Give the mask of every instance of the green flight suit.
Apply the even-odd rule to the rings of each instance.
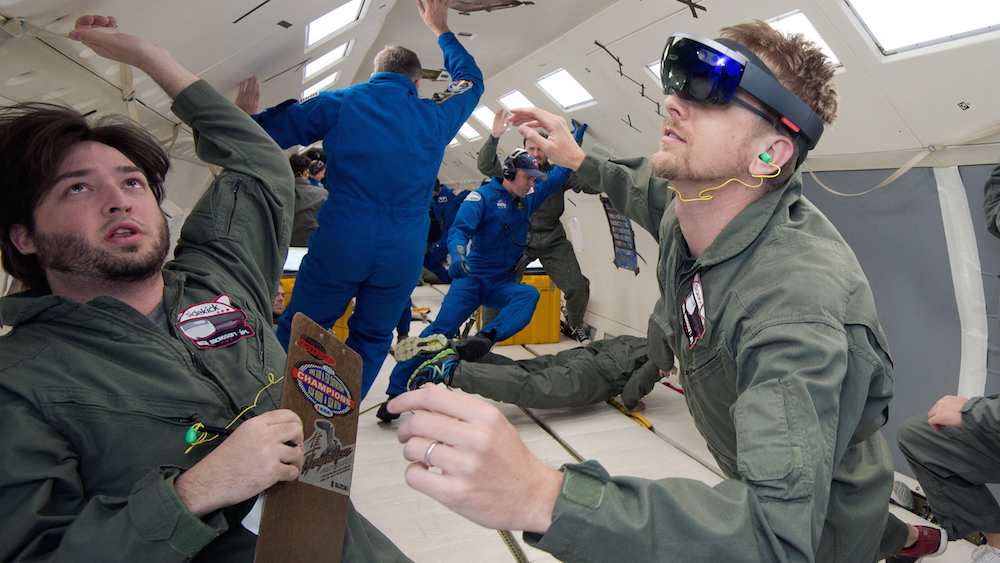
[[[761,197],[736,216],[697,260],[691,260],[677,220],[672,192],[651,174],[647,158],[614,159],[608,149],[599,146],[587,156],[577,173],[582,180],[605,191],[616,208],[653,234],[661,244],[657,272],[661,293],[649,322],[648,355],[655,364],[667,366],[675,353],[688,406],[717,463],[730,478],[714,487],[686,479],[651,480],[610,476],[595,462],[566,466],[563,487],[554,509],[552,524],[545,535],[524,534],[531,543],[565,561],[875,562],[886,521],[893,472],[889,451],[878,429],[885,423],[892,391],[892,367],[868,283],[852,251],[829,221],[801,195],[801,177],[796,173],[785,186]],[[700,277],[700,300],[694,296],[695,278]]]
[[[271,309],[288,244],[292,222],[293,180],[287,157],[254,121],[202,80],[186,88],[174,102],[173,111],[193,129],[198,156],[224,168],[184,222],[174,259],[163,268],[169,334],[131,306],[105,295],[84,303],[64,296],[31,292],[0,298],[0,321],[14,328],[0,340],[0,504],[4,511],[0,535],[1,561],[172,562],[190,561],[253,562],[256,538],[240,525],[254,499],[197,518],[183,506],[173,486],[176,477],[211,452],[221,439],[186,449],[185,432],[195,422],[224,427],[246,407],[256,404],[243,419],[278,407],[282,384],[268,385],[283,375],[286,356],[271,328]],[[343,561],[410,561],[384,536],[350,507]]]
[[[621,394],[626,407],[631,409],[652,389],[659,377],[658,368],[646,358],[646,338],[625,335],[609,339],[600,340],[555,354],[517,361],[491,353],[476,362],[461,361],[452,377],[451,386],[496,400],[528,408],[551,408],[584,406],[600,402]]]
[[[567,238],[565,229],[560,220],[565,208],[564,193],[568,190],[593,194],[600,193],[572,174],[561,189],[555,192],[529,217],[530,229],[530,239],[524,253],[530,260],[539,259],[551,280],[565,294],[567,323],[572,327],[582,326],[589,301],[589,281],[582,273],[572,245]],[[497,156],[498,139],[489,135],[479,152],[477,163],[479,171],[487,176],[500,176],[503,166]],[[484,325],[492,320],[492,316],[484,316]]]

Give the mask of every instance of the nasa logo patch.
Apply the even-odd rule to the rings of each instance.
[[[496,206],[497,204],[497,208],[502,210],[507,208],[508,205],[507,205],[506,201],[500,200],[498,200]]]
[[[293,373],[298,388],[313,405],[316,411],[323,416],[328,418],[337,415],[344,415],[353,411],[356,405],[345,383],[337,377],[332,367],[328,365],[321,365],[305,363],[294,368]]]
[[[224,294],[219,296],[213,301],[200,303],[190,307],[178,314],[177,326],[181,333],[188,338],[200,349],[215,349],[229,346],[249,336],[255,335],[253,329],[246,323],[247,315],[241,310],[232,306],[230,296]]]
[[[441,103],[453,96],[458,95],[468,90],[473,86],[473,82],[466,80],[459,80],[451,82],[444,92],[440,92],[434,93],[432,98],[436,103]]]

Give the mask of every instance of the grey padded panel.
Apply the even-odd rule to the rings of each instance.
[[[961,349],[960,325],[935,179],[931,168],[914,168],[891,184],[860,197],[844,197],[831,194],[815,183],[810,175],[804,174],[804,194],[831,220],[854,251],[871,284],[881,324],[888,340],[894,367],[895,396],[890,405],[890,419],[882,431],[891,449],[897,471],[913,475],[895,443],[899,424],[908,417],[923,413],[940,397],[957,391]],[[845,193],[858,193],[877,185],[891,174],[893,169],[817,173],[820,180],[832,189]]]
[[[1000,296],[1000,240],[986,230],[986,220],[983,208],[985,183],[994,168],[993,165],[959,167],[960,173],[966,191],[978,246],[987,311],[989,336],[987,366],[986,396],[1000,392],[1000,315],[998,315],[998,303]]]

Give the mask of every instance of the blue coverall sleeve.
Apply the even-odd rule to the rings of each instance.
[[[467,90],[457,95],[442,95],[443,99],[438,101],[439,110],[447,117],[439,122],[444,126],[448,128],[444,133],[449,137],[456,135],[459,129],[471,114],[484,91],[484,81],[482,73],[471,56],[453,33],[447,32],[438,37],[438,43],[444,55],[444,65],[452,78],[451,88],[461,81],[467,81],[471,82]]]
[[[456,247],[460,245],[467,246],[477,229],[482,219],[484,211],[484,200],[479,192],[475,192],[467,197],[460,206],[454,222],[447,235],[447,241],[449,253],[456,253]]]
[[[526,196],[525,200],[527,204],[529,216],[537,210],[553,193],[561,188],[566,182],[572,172],[571,170],[560,166],[556,166],[547,173],[547,178],[535,185],[533,193]]]
[[[321,92],[314,97],[302,103],[295,100],[288,100],[253,117],[257,122],[275,141],[283,150],[296,145],[309,145],[319,140],[336,126],[343,99],[343,90]]]

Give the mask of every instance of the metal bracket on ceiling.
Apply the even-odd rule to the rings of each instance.
[[[695,3],[695,0],[676,0],[679,2],[688,6],[689,7],[693,17],[696,19],[698,18],[698,13],[697,15],[696,9],[704,11],[708,10],[704,7]]]

